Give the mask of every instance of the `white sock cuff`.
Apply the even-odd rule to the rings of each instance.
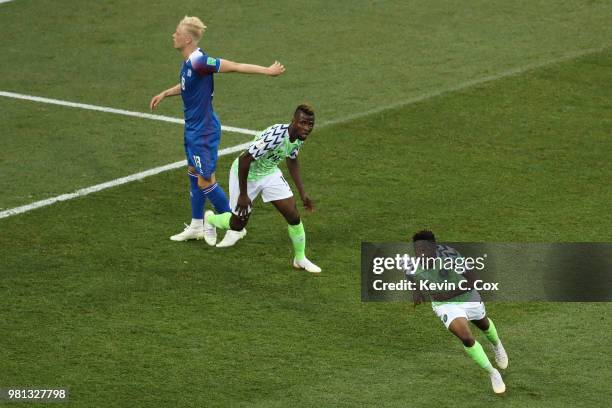
[[[203,227],[203,219],[194,219],[192,218],[191,222],[191,226],[194,227]]]

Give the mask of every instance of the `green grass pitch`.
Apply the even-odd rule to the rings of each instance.
[[[308,255],[325,270],[319,278],[293,270],[285,223],[272,207],[256,202],[248,236],[235,247],[219,251],[200,242],[176,243],[168,240],[190,216],[186,175],[182,169],[0,220],[0,386],[64,386],[70,388],[70,407],[246,406],[251,407],[403,407],[407,406],[526,407],[604,407],[611,398],[610,304],[603,303],[490,303],[486,310],[494,319],[510,357],[504,397],[493,396],[488,378],[463,352],[460,343],[446,332],[427,304],[414,310],[408,303],[360,303],[359,258],[360,241],[403,241],[417,229],[428,227],[448,241],[549,242],[612,242],[612,159],[612,3],[605,1],[473,1],[237,2],[118,1],[90,2],[16,0],[0,5],[0,90],[144,112],[152,95],[175,83],[181,61],[169,38],[183,14],[200,15],[209,28],[201,45],[213,55],[265,65],[277,59],[286,64],[287,74],[275,79],[228,75],[216,77],[215,107],[224,125],[257,129],[288,120],[295,105],[306,100],[317,108],[317,126],[300,154],[304,184],[318,207],[314,214],[302,214],[308,237]],[[183,159],[180,125],[0,97],[0,211]],[[180,118],[181,101],[166,99],[158,113]],[[225,188],[233,154],[219,159],[217,176]],[[244,143],[250,136],[226,132],[223,147]]]

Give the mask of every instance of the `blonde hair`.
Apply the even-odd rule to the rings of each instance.
[[[195,42],[198,42],[202,37],[206,28],[202,21],[197,17],[191,16],[186,16],[180,21],[179,25],[184,27],[189,34]]]

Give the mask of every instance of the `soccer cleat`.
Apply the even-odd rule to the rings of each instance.
[[[497,345],[492,347],[494,348],[493,349],[495,354],[495,360],[498,367],[502,369],[506,369],[508,365],[508,357],[506,352],[500,340]]]
[[[296,260],[294,257],[293,264],[294,268],[299,269],[304,269],[309,272],[314,273],[319,273],[321,272],[321,268],[316,265],[306,258],[305,258],[301,260]]]
[[[184,241],[196,239],[194,240],[200,240],[204,238],[204,229],[202,228],[193,227],[190,225],[185,224],[185,228],[183,232],[172,236],[169,238],[173,241]]]
[[[205,214],[203,227],[204,233],[204,239],[207,244],[211,246],[215,246],[217,239],[217,234],[216,227],[211,224],[207,222],[209,216],[214,214],[212,211],[208,210]]]
[[[243,238],[247,234],[246,228],[241,229],[243,230],[237,231],[231,230],[231,229],[227,231],[222,241],[215,246],[219,248],[230,247],[235,245],[237,241]]]
[[[494,369],[490,374],[491,384],[492,382],[492,387],[495,393],[498,394],[504,393],[506,389],[505,383],[504,383],[501,375],[498,370]]]

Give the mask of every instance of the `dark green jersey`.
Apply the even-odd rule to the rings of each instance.
[[[436,300],[434,299],[442,297],[446,298],[452,292],[462,290],[462,286],[466,288],[469,287],[467,279],[463,275],[464,268],[454,268],[451,266],[458,264],[456,260],[462,257],[456,250],[446,245],[438,245],[436,251],[436,258],[432,258],[429,265],[416,264],[412,259],[409,259],[409,264],[405,266],[404,271],[409,279],[413,280],[421,292],[428,294],[431,299],[433,307],[446,303],[480,302],[481,298],[477,291],[473,290],[458,294],[451,298],[443,300]]]

